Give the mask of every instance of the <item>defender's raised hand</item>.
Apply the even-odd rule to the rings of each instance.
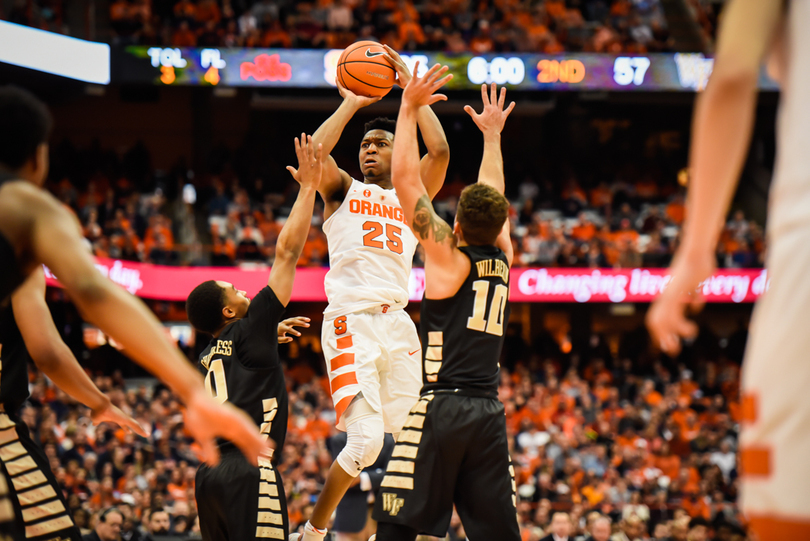
[[[393,65],[398,77],[396,82],[400,87],[405,88],[412,78],[410,71],[402,58],[396,51],[384,43],[382,46],[387,51],[383,56]]]
[[[440,88],[453,78],[452,73],[442,77],[449,70],[449,66],[443,66],[436,64],[421,78],[414,74],[405,88],[402,97],[402,104],[409,105],[415,107],[430,105],[439,101],[446,101],[447,97],[442,94],[435,94]],[[419,62],[417,61],[414,67],[414,73],[418,73]]]
[[[515,102],[511,102],[508,107],[504,110],[506,88],[502,87],[499,94],[495,83],[492,83],[489,92],[486,84],[482,84],[482,99],[484,106],[483,110],[479,115],[470,105],[466,105],[464,109],[471,117],[482,132],[501,132],[507,118],[515,106]]]
[[[310,327],[310,318],[301,316],[291,317],[280,322],[278,326],[278,344],[288,343],[293,341],[293,337],[300,337],[301,333],[294,328],[298,326],[306,328]],[[288,336],[288,334],[293,335],[293,336]]]
[[[312,137],[302,133],[300,139],[295,137],[295,148],[298,161],[298,169],[291,166],[287,166],[287,170],[291,173],[295,180],[303,187],[312,187],[316,189],[319,187],[322,178],[323,166],[323,157],[322,144],[315,145],[312,140]]]

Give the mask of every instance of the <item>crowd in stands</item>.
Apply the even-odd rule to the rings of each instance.
[[[644,53],[671,50],[671,45],[660,0],[313,0],[308,2],[287,0],[180,0],[173,2],[147,0],[109,0],[110,41],[117,44],[135,44],[180,47],[206,46],[341,49],[358,40],[372,39],[384,42],[399,50],[447,51],[453,53],[472,51],[478,54],[493,52],[541,52],[552,54],[567,51]],[[39,9],[40,4],[62,6],[59,0],[17,0],[5,17],[13,22],[63,31],[54,21],[61,9]]]
[[[647,348],[644,329],[623,335],[617,344],[608,344],[604,336],[592,335],[565,349],[550,335],[539,335],[531,345],[523,341],[519,327],[510,326],[502,359],[500,398],[506,407],[508,435],[517,484],[519,520],[524,541],[535,541],[552,532],[574,539],[606,524],[622,540],[741,540],[742,526],[736,505],[738,475],[736,453],[739,414],[739,363],[746,332],[741,330],[724,343],[705,331],[678,362],[658,358]],[[92,426],[85,410],[52,386],[42,375],[32,372],[31,397],[21,414],[36,439],[41,442],[79,527],[93,529],[100,511],[113,504],[124,513],[122,540],[145,540],[144,534],[198,535],[194,497],[194,476],[200,455],[183,429],[180,403],[162,386],[127,384],[119,372],[96,376],[96,384],[111,396],[113,402],[152,430],[147,440],[110,425]],[[292,529],[306,522],[332,460],[324,440],[335,433],[335,418],[317,344],[317,331],[306,331],[303,340],[281,350],[290,396],[288,436],[277,467],[284,480]],[[463,528],[455,516],[448,539],[464,539]]]
[[[227,172],[189,182],[189,172],[181,167],[148,193],[140,193],[150,175],[148,150],[138,144],[121,157],[97,147],[82,152],[63,144],[55,148],[51,189],[62,202],[74,210],[96,256],[169,265],[202,265],[229,266],[246,263],[273,263],[276,240],[294,198],[294,180],[269,187],[260,179],[251,184],[238,181],[238,176]],[[622,174],[622,178],[584,186],[574,177],[560,184],[530,175],[508,194],[512,202],[511,219],[517,266],[615,268],[668,267],[678,241],[685,214],[683,188],[674,182],[663,182],[653,175],[640,172]],[[722,268],[763,267],[765,243],[762,227],[738,210],[731,215],[718,246],[717,265]],[[322,205],[319,201],[299,266],[328,266],[327,243],[321,227],[323,219]],[[457,174],[447,182],[434,203],[439,213],[450,223],[454,220],[456,203],[464,184]],[[70,179],[77,175],[85,179],[81,186]],[[422,266],[421,252],[417,253],[415,265]],[[114,161],[115,167],[102,165]]]

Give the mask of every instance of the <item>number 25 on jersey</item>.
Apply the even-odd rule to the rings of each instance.
[[[389,223],[384,224],[379,222],[371,221],[366,221],[363,225],[363,230],[368,232],[363,237],[363,246],[381,249],[387,249],[397,254],[403,254],[403,246],[401,238],[402,228]],[[382,240],[378,240],[383,234],[383,225],[385,230],[385,244]]]
[[[476,280],[472,284],[475,295],[473,310],[473,315],[468,317],[467,328],[472,330],[479,331],[498,336],[503,336],[504,313],[508,294],[508,289],[505,285],[501,284],[496,285],[487,318],[485,319],[486,304],[490,286],[490,282],[486,280]]]

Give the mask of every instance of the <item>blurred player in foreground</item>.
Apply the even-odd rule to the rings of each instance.
[[[0,441],[4,447],[0,449],[0,458],[12,480],[9,490],[14,517],[11,529],[13,539],[42,539],[63,538],[77,541],[82,538],[67,509],[62,490],[50,469],[49,461],[42,448],[32,439],[27,424],[16,414],[29,395],[28,361],[33,360],[37,367],[60,388],[91,409],[91,417],[94,423],[111,422],[129,429],[141,436],[147,435],[136,421],[116,407],[92,382],[61,338],[55,326],[45,299],[46,285],[43,269],[36,269],[14,293],[8,306],[0,310],[0,421]]]
[[[217,402],[229,402],[246,412],[261,428],[262,437],[273,439],[275,448],[273,460],[260,458],[258,468],[249,463],[230,441],[220,441],[222,460],[216,467],[201,466],[198,470],[195,485],[201,532],[206,541],[265,539],[287,539],[289,528],[284,485],[274,465],[281,453],[287,431],[288,397],[284,372],[278,356],[277,326],[291,297],[297,264],[309,232],[317,189],[321,180],[323,165],[321,149],[316,150],[311,138],[302,134],[295,142],[299,169],[289,168],[300,185],[297,198],[277,240],[275,260],[266,285],[251,301],[231,283],[211,280],[202,283],[191,292],[186,303],[189,320],[195,329],[211,335],[213,339],[200,355],[200,368],[205,374],[206,387]]]
[[[363,182],[353,179],[328,156],[324,164],[324,177],[319,191],[325,203],[323,230],[327,237],[330,265],[324,284],[329,303],[324,315],[322,342],[339,429],[347,432],[347,443],[331,467],[325,484],[303,533],[303,541],[321,541],[326,534],[326,526],[341,499],[363,469],[375,462],[383,445],[384,433],[398,433],[418,395],[420,384],[419,352],[421,347],[415,326],[405,311],[409,298],[408,284],[417,240],[404,222],[404,215],[391,181],[391,154],[394,143],[395,122],[387,119],[376,119],[366,125],[359,156]],[[428,152],[420,161],[422,179],[431,198],[442,186],[449,159],[446,138],[440,123],[430,107],[424,106],[416,114]],[[328,155],[337,143],[347,123],[359,109],[379,99],[356,96],[345,88],[339,88],[345,99],[338,109],[312,136]],[[395,68],[401,85],[406,85],[411,75],[398,54],[386,46],[386,56]]]
[[[236,443],[253,463],[268,450],[268,445],[260,436],[256,427],[244,413],[228,405],[218,405],[207,393],[198,374],[179,350],[169,342],[159,322],[143,303],[101,275],[96,269],[73,217],[49,194],[40,188],[46,177],[48,166],[48,138],[52,119],[45,106],[28,92],[12,87],[2,87],[0,91],[0,262],[0,303],[4,302],[33,272],[41,272],[41,265],[46,265],[57,275],[83,316],[121,344],[128,355],[166,382],[186,405],[186,428],[200,442],[205,461],[213,462],[219,460],[214,436],[223,436]],[[13,427],[0,427],[0,436],[13,437]],[[0,451],[0,461],[14,458]],[[40,495],[31,494],[32,501],[43,501]],[[0,512],[4,506],[0,499]],[[6,485],[4,477],[0,485]]]
[[[769,202],[767,267],[770,289],[756,304],[742,373],[742,404],[743,426],[740,439],[741,507],[760,540],[810,539],[810,415],[810,366],[807,361],[810,339],[806,324],[810,293],[806,272],[810,267],[810,89],[810,1],[734,0],[724,10],[713,73],[706,89],[696,104],[690,160],[692,179],[688,195],[688,214],[683,240],[671,267],[672,281],[646,317],[650,331],[664,351],[673,355],[680,351],[680,339],[695,337],[698,327],[684,316],[688,304],[700,305],[694,289],[714,271],[715,247],[746,156],[753,125],[760,69],[767,52],[773,50],[768,69],[780,80],[782,89],[777,132],[778,155]]]
[[[378,522],[377,541],[412,541],[421,533],[442,537],[448,532],[454,504],[470,541],[519,541],[514,477],[508,449],[504,408],[498,398],[499,362],[508,318],[508,283],[513,254],[508,217],[509,204],[504,195],[504,179],[500,135],[514,102],[504,109],[505,89],[482,85],[483,112],[477,115],[471,107],[464,107],[484,135],[484,150],[477,183],[465,188],[459,199],[456,221],[452,228],[437,215],[420,178],[416,118],[419,109],[446,97],[434,93],[453,76],[442,77],[448,68],[435,65],[421,79],[415,76],[404,89],[396,133],[397,143],[392,162],[392,178],[408,222],[425,251],[425,292],[421,308],[421,335],[423,359],[423,385],[420,398],[409,415],[388,464],[373,515]]]

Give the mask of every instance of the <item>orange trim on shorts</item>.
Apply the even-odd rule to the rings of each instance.
[[[331,370],[333,371],[345,366],[355,363],[355,353],[343,353],[333,358],[330,362]]]
[[[353,346],[352,334],[347,336],[341,337],[337,339],[336,344],[337,349],[347,349]]]
[[[358,384],[356,373],[352,371],[337,376],[332,379],[331,384],[331,391],[333,396],[336,392],[336,391],[348,385],[354,384]]]
[[[740,450],[740,463],[741,475],[748,476],[769,476],[771,473],[771,453],[769,448],[765,447],[748,447]]]
[[[760,516],[754,515],[750,515],[750,528],[757,534],[759,541],[774,541],[795,540],[810,539],[810,520],[795,520],[786,519],[765,515]]]
[[[336,417],[339,422],[341,417],[356,395],[352,395],[343,398],[335,405]]]
[[[750,423],[752,424],[756,422],[758,415],[758,397],[753,393],[746,393],[742,396],[741,405],[741,423]]]

